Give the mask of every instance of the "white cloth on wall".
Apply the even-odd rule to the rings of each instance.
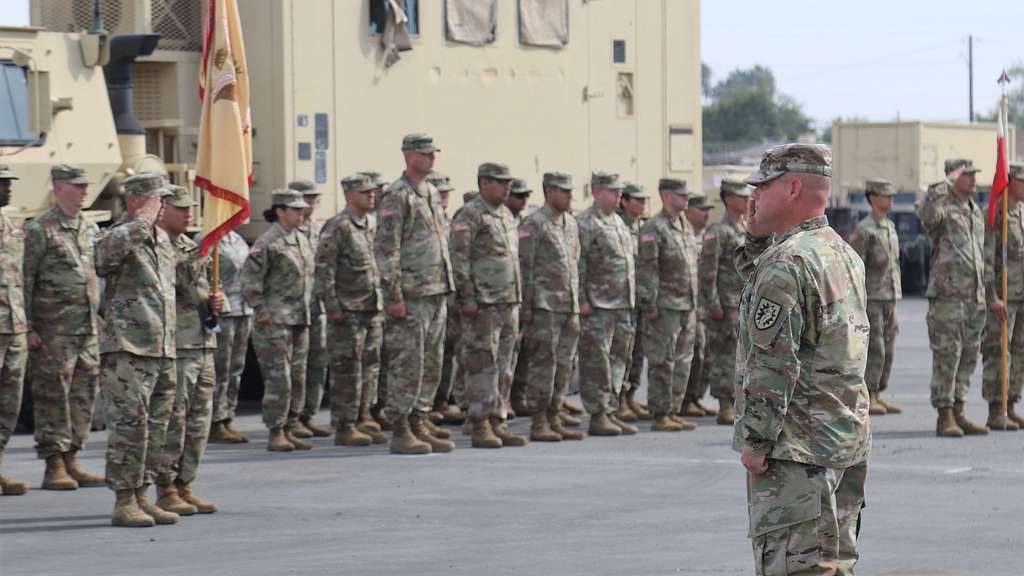
[[[561,48],[568,44],[569,38],[569,0],[519,0],[520,40],[523,44],[537,46]]]
[[[446,0],[445,7],[447,38],[452,41],[479,46],[494,42],[497,19],[497,6],[498,0]]]

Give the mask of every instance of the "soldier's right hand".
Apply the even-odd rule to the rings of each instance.
[[[709,311],[709,315],[712,319],[717,320],[721,320],[725,317],[725,313],[724,309],[720,308],[716,308]]]
[[[137,217],[145,219],[152,224],[156,222],[159,218],[163,203],[159,195],[155,195],[148,198],[138,212]]]
[[[342,311],[338,311],[329,315],[329,320],[334,323],[339,323],[343,322],[346,314]]]
[[[644,314],[646,320],[651,321],[655,321],[658,317],[658,312],[656,308],[647,310]]]
[[[999,299],[994,299],[990,305],[990,309],[993,313],[1000,321],[1005,322],[1007,319],[1007,311],[1005,303]]]
[[[585,302],[580,305],[580,312],[579,312],[581,316],[589,316],[592,314],[593,310],[589,302]]]
[[[273,320],[272,316],[268,312],[259,316],[256,320],[258,324],[263,325],[268,325],[272,324]]]
[[[30,332],[27,336],[27,343],[30,350],[36,350],[42,347],[43,341],[39,334],[35,332]]]
[[[401,319],[405,317],[407,313],[406,305],[403,300],[402,302],[398,302],[388,305],[386,310],[389,317],[397,319]]]

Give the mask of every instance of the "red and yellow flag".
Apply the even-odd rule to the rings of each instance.
[[[243,38],[236,0],[210,0],[204,22],[199,91],[203,103],[198,146],[196,185],[204,190],[202,252],[204,256],[225,235],[246,221],[250,215],[249,192],[252,176],[252,147],[249,85]]]

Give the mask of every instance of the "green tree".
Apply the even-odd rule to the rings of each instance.
[[[709,91],[710,101],[703,109],[703,138],[710,149],[758,143],[767,140],[792,140],[811,130],[811,119],[804,114],[801,105],[791,98],[777,93],[775,78],[770,69],[756,64],[753,68],[734,70],[722,81],[714,85]]]

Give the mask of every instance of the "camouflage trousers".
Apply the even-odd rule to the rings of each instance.
[[[640,388],[644,362],[644,356],[642,343],[643,325],[643,319],[639,309],[635,309],[633,315],[634,326],[636,335],[633,340],[633,344],[626,372],[626,377],[623,383],[623,389],[627,391]]]
[[[929,302],[929,307],[926,318],[933,359],[931,383],[931,405],[936,408],[952,407],[954,403],[966,401],[971,376],[977,363],[982,334],[986,320],[984,305],[971,302],[933,298]]]
[[[113,352],[101,355],[101,385],[107,413],[108,443],[106,454],[106,478],[108,487],[116,491],[136,488],[155,481],[166,442],[169,423],[177,392],[175,359],[138,356],[127,352]]]
[[[247,350],[252,327],[252,317],[248,316],[220,317],[221,332],[217,338],[218,347],[215,352],[216,389],[214,395],[212,421],[217,422],[231,420],[235,417],[242,374],[244,370]]]
[[[635,337],[632,309],[594,309],[590,315],[582,317],[579,351],[580,392],[584,407],[588,413],[592,414],[613,412],[618,406],[618,400],[631,356],[632,342]]]
[[[27,354],[26,334],[13,335],[4,333],[0,338],[0,396],[0,464],[2,464],[4,450],[15,429],[22,401],[23,384],[26,366]]]
[[[988,402],[1001,401],[1001,321],[989,310],[982,346],[983,371],[982,376],[982,397]],[[1024,358],[1024,322],[1017,322],[1024,314],[1024,301],[1010,301],[1006,303],[1007,311],[1008,355],[1008,389],[1010,401],[1019,400],[1024,392],[1024,371],[1015,360]]]
[[[451,399],[454,389],[456,375],[459,370],[459,341],[461,333],[460,315],[453,303],[453,297],[448,297],[448,310],[441,375],[440,382],[436,393],[435,402],[446,402]]]
[[[327,339],[330,343],[331,379],[330,403],[332,420],[336,427],[357,422],[361,405],[371,406],[376,402],[377,386],[379,377],[381,348],[383,336],[383,313],[375,311],[346,311],[341,322],[327,322]]]
[[[327,370],[330,360],[330,356],[326,346],[326,315],[321,314],[311,317],[311,324],[309,332],[309,347],[307,360],[304,408],[302,410],[302,416],[308,418],[314,417],[319,410],[323,400],[324,391],[327,380]]]
[[[686,391],[696,335],[696,315],[694,311],[682,311],[659,308],[657,317],[652,320],[645,317],[645,331],[643,335],[643,344],[648,364],[648,400],[653,416],[663,416],[675,413],[681,405]]]
[[[469,406],[469,417],[478,420],[493,416],[503,419],[507,417],[513,374],[513,360],[519,328],[519,304],[491,304],[480,305],[475,315],[463,317],[462,363],[465,371],[465,396]]]
[[[440,381],[447,313],[447,303],[444,295],[407,298],[405,302],[407,312],[404,318],[387,318],[385,328],[385,346],[388,351],[388,372],[387,376],[388,398],[387,408],[389,417],[393,420],[406,417],[415,412],[426,414],[431,410],[438,385]]]
[[[564,313],[535,309],[528,325],[525,329],[524,352],[520,354],[517,369],[526,372],[527,392],[527,401],[532,413],[554,411],[560,408],[569,388],[581,330],[579,315],[572,313]]]
[[[713,398],[730,400],[733,398],[736,373],[736,351],[738,335],[738,308],[724,308],[725,316],[720,320],[716,320],[709,317],[704,320],[706,338],[705,353],[702,371],[702,379]]]
[[[309,342],[309,327],[278,324],[261,325],[255,322],[252,335],[253,346],[259,361],[264,384],[264,393],[262,401],[262,411],[263,421],[269,430],[297,422],[304,404],[306,365]]]
[[[870,393],[876,394],[887,389],[892,366],[895,341],[899,329],[895,301],[886,301],[868,300],[866,310],[870,325],[867,362],[865,372],[865,381]]]
[[[708,389],[708,382],[703,376],[704,367],[706,363],[705,350],[706,352],[706,327],[703,320],[697,320],[696,325],[693,349],[693,357],[691,361],[689,374],[685,396],[697,400],[703,398]]]
[[[188,484],[195,480],[200,462],[205,452],[211,424],[213,396],[216,385],[213,350],[178,350],[176,362],[177,391],[167,433],[167,440],[162,454],[156,484],[168,485],[175,481]]]
[[[43,346],[29,353],[29,367],[32,385],[36,451],[40,459],[45,459],[54,455],[83,449],[90,432],[94,409],[100,382],[100,364],[98,339],[96,335],[73,335],[41,334]]]
[[[828,468],[781,460],[769,460],[769,469],[762,475],[747,474],[748,495],[749,533],[753,546],[755,575],[766,576],[836,574],[853,576],[858,558],[857,537],[860,512],[864,501],[867,462],[847,468]]]

